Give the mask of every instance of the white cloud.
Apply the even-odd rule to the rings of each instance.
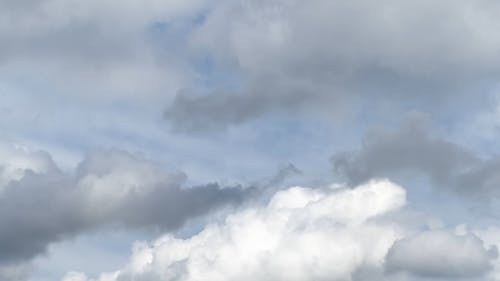
[[[371,182],[353,189],[315,189],[296,187],[278,192],[267,206],[250,208],[229,216],[223,223],[207,225],[200,233],[186,239],[175,238],[171,235],[166,235],[151,243],[136,242],[130,261],[123,269],[103,275],[96,280],[102,281],[129,280],[206,280],[210,281],[237,280],[288,280],[295,281],[318,280],[364,280],[361,273],[369,271],[381,277],[384,273],[386,255],[389,250],[399,247],[405,237],[416,231],[400,222],[390,219],[390,214],[399,211],[406,201],[404,188],[385,180]],[[447,254],[460,257],[474,254],[466,260],[471,261],[473,269],[464,273],[478,276],[488,271],[491,258],[478,238],[470,235],[465,238],[465,247],[461,247],[461,238],[446,234],[444,240],[439,236],[431,236],[427,241],[444,244],[444,252],[429,251],[428,256],[432,262]],[[398,255],[391,254],[390,263],[404,263]],[[453,261],[464,262],[459,258],[447,257]],[[67,275],[63,281],[69,281],[72,275]],[[397,278],[397,275],[390,275],[386,278]]]

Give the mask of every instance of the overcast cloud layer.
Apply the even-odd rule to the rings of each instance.
[[[500,96],[498,85],[500,70],[500,2],[492,0],[402,0],[213,0],[87,0],[0,0],[0,281],[21,281],[298,280],[395,281],[500,280],[499,246],[500,158]]]

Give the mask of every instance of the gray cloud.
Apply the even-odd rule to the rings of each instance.
[[[219,130],[254,119],[275,111],[294,111],[298,108],[307,111],[337,112],[344,105],[361,98],[370,105],[392,101],[403,105],[434,110],[436,114],[452,99],[454,107],[450,111],[458,112],[464,108],[471,109],[473,103],[478,103],[477,95],[485,97],[498,77],[500,56],[498,52],[498,4],[488,1],[441,1],[438,5],[433,1],[409,1],[404,2],[384,1],[371,2],[363,1],[262,1],[254,0],[216,5],[191,37],[192,48],[215,60],[216,71],[226,71],[240,83],[237,89],[222,91],[190,99],[180,92],[176,100],[168,107],[166,117],[177,131],[197,132],[201,130]]]
[[[28,1],[3,1],[0,5],[0,72],[6,81],[15,81],[16,77],[21,77],[30,83],[38,83],[42,71],[44,84],[53,95],[59,92],[77,98],[105,100],[111,97],[121,97],[138,100],[137,92],[141,93],[142,98],[159,99],[158,94],[170,91],[175,92],[188,78],[187,64],[180,59],[183,48],[176,48],[173,44],[163,45],[156,37],[173,37],[187,25],[191,24],[191,20],[205,5],[205,0],[173,1],[165,1],[149,0],[140,2],[108,0],[104,1],[72,1],[48,0]],[[160,32],[154,28],[159,24],[168,24],[172,21],[181,18],[175,26],[169,26],[168,32]]]
[[[0,63],[29,59],[45,61],[49,58],[64,62],[82,63],[97,66],[102,66],[119,62],[125,60],[141,58],[145,54],[151,54],[146,38],[148,29],[158,22],[168,22],[184,16],[188,17],[204,6],[204,0],[176,1],[163,2],[152,0],[143,1],[140,5],[130,1],[126,2],[113,0],[99,1],[88,1],[84,3],[77,1],[44,0],[38,1],[27,0],[23,1],[5,1],[0,4],[0,11],[2,27],[0,31]]]
[[[463,278],[480,277],[492,269],[492,261],[496,259],[498,255],[497,247],[492,245],[489,249],[484,246],[482,240],[473,234],[457,235],[443,231],[431,231],[424,232],[412,237],[407,237],[395,242],[389,250],[386,259],[386,268],[388,272],[393,272],[406,271],[418,276],[436,278],[448,278],[452,279]]]
[[[49,244],[70,236],[100,228],[111,227],[137,228],[154,227],[167,231],[176,229],[190,218],[204,215],[218,207],[240,203],[251,195],[253,189],[231,188],[223,188],[216,184],[192,187],[184,187],[184,174],[165,172],[154,164],[123,152],[113,151],[98,151],[90,154],[79,166],[75,175],[57,171],[46,173],[36,173],[28,169],[22,178],[9,182],[0,193],[0,263],[18,262],[24,261],[44,252]]]
[[[22,264],[4,265],[0,265],[0,280],[9,281],[23,281],[28,280],[29,277],[32,271],[32,266],[26,263],[20,263]]]
[[[484,159],[462,146],[433,134],[429,126],[421,116],[413,116],[404,121],[400,128],[393,130],[381,130],[375,131],[365,137],[361,147],[358,151],[343,152],[334,155],[331,159],[335,172],[351,183],[359,183],[374,177],[383,177],[413,174],[427,176],[435,186],[450,189],[468,194],[477,196],[498,194],[500,190],[500,178],[497,172],[500,167],[500,160],[497,156],[493,156],[489,159]]]
[[[374,180],[358,187],[325,189],[296,187],[281,190],[274,194],[269,203],[231,214],[225,221],[211,224],[192,237],[181,239],[168,234],[148,243],[144,242],[135,244],[129,263],[117,270],[90,277],[81,272],[70,272],[61,280],[70,281],[189,280],[211,279],[222,280],[262,280],[266,281],[287,280],[301,281],[312,280],[398,281],[409,280],[497,280],[493,267],[497,265],[497,246],[484,243],[479,237],[464,229],[451,230],[442,228],[429,230],[429,218],[408,216],[407,209],[402,209],[406,202],[406,190],[386,180]]]
[[[294,108],[299,108],[311,98],[306,89],[293,88],[293,85],[288,85],[287,90],[272,84],[264,81],[260,81],[258,86],[246,93],[235,93],[231,94],[223,93],[203,95],[197,95],[182,91],[177,94],[172,104],[168,107],[164,113],[165,118],[171,121],[173,130],[177,132],[198,133],[203,133],[223,130],[227,128],[229,124],[241,124],[272,110],[286,110]],[[272,91],[271,87],[277,87]],[[267,89],[265,85],[269,86]]]

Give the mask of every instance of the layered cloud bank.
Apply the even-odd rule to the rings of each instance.
[[[28,261],[33,257],[44,252],[49,244],[76,235],[99,229],[112,227],[127,228],[139,228],[152,227],[164,230],[173,230],[183,225],[185,221],[191,218],[208,214],[212,210],[222,206],[239,203],[251,197],[253,189],[231,188],[223,188],[216,184],[193,187],[185,187],[185,175],[178,172],[168,172],[151,162],[136,156],[120,151],[96,151],[89,153],[74,172],[64,172],[58,169],[48,153],[41,151],[32,151],[27,148],[7,142],[0,142],[1,163],[0,168],[0,265]],[[16,267],[6,267],[7,272],[16,272]]]
[[[441,278],[487,278],[497,256],[497,247],[485,245],[482,240],[472,233],[456,233],[451,230],[426,228],[426,219],[411,217],[402,209],[406,202],[406,194],[403,188],[386,180],[376,180],[352,189],[333,187],[318,189],[295,187],[277,192],[266,206],[250,208],[228,216],[224,222],[207,225],[201,232],[189,238],[181,239],[166,235],[150,243],[140,242],[135,244],[129,264],[117,271],[103,274],[98,279],[88,279],[84,273],[72,272],[67,274],[63,280],[70,281],[183,280],[187,281],[202,280],[222,281],[227,280],[290,280],[295,281],[324,280],[407,280],[420,277]]]

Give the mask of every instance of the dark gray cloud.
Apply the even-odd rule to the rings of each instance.
[[[206,214],[219,207],[240,203],[252,195],[253,189],[244,189],[240,187],[222,188],[216,183],[193,187],[185,187],[183,174],[165,172],[152,163],[123,152],[113,151],[98,151],[90,154],[79,166],[75,175],[57,171],[46,173],[37,173],[27,170],[22,178],[9,182],[0,193],[0,263],[22,262],[44,252],[49,244],[74,235],[106,227],[135,228],[152,227],[167,231],[180,227],[188,219]]]
[[[351,183],[356,184],[375,177],[386,177],[406,175],[410,174],[427,176],[435,186],[475,195],[499,194],[500,188],[500,178],[497,173],[500,166],[500,158],[495,155],[485,160],[472,151],[460,145],[433,134],[428,123],[422,116],[414,115],[403,122],[397,130],[376,130],[365,137],[359,150],[335,154],[331,159],[335,172]]]
[[[240,82],[237,89],[216,92],[197,98],[189,98],[180,93],[175,101],[168,107],[166,117],[177,131],[196,132],[202,130],[219,130],[278,111],[295,112],[297,108],[310,111],[337,112],[341,106],[361,99],[369,105],[366,110],[374,109],[376,104],[393,102],[418,109],[425,108],[437,114],[452,100],[454,107],[448,109],[456,113],[463,109],[472,110],[474,104],[485,98],[500,74],[498,46],[498,28],[498,4],[486,0],[472,3],[464,1],[412,1],[408,2],[382,1],[373,2],[359,1],[266,1],[254,0],[216,5],[191,37],[192,48],[215,60],[216,70],[230,72],[229,78]]]

